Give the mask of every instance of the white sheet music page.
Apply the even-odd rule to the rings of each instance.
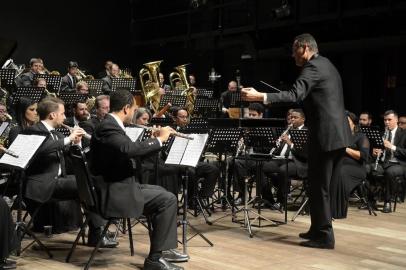
[[[12,156],[8,154],[3,155],[0,160],[0,164],[5,164],[10,165],[14,167],[18,167],[22,169],[25,169],[27,165],[33,156],[46,138],[45,136],[35,135],[27,135],[19,134],[8,149],[9,150],[18,155],[18,158]]]
[[[165,162],[165,164],[169,164],[178,165],[180,164],[189,140],[184,138],[179,137],[175,137],[175,138],[174,142],[173,142],[169,153]]]
[[[140,137],[144,130],[143,128],[135,127],[126,127],[125,130],[127,136],[134,142],[140,139]]]
[[[182,160],[180,164],[183,165],[187,166],[196,167],[206,143],[208,138],[208,134],[189,134],[194,138],[193,140],[189,140],[184,154]]]

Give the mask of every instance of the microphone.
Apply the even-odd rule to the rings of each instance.
[[[217,80],[221,78],[221,75],[217,74],[214,67],[212,67],[210,73],[209,71],[209,75],[208,79],[211,83],[215,83]]]

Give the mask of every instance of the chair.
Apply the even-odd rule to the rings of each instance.
[[[401,196],[402,196],[401,192],[402,187],[403,189],[405,188],[404,186],[405,182],[405,178],[401,176],[397,176],[395,180],[394,197],[394,201],[393,212],[396,212],[396,209],[398,198],[401,200]],[[404,191],[404,190],[402,191],[403,193]]]
[[[96,188],[93,181],[84,152],[82,150],[79,146],[74,145],[70,148],[70,152],[72,159],[73,166],[78,188],[79,198],[85,213],[86,214],[91,212],[100,215],[107,220],[107,224],[105,225],[100,238],[92,252],[90,257],[84,268],[86,270],[90,267],[96,253],[100,247],[102,240],[106,235],[109,227],[111,224],[115,224],[117,220],[124,219],[127,221],[127,225],[130,245],[130,250],[131,256],[134,256],[134,251],[132,235],[130,218],[126,217],[104,217],[100,210],[99,203],[97,199]],[[84,233],[89,221],[87,216],[67,256],[65,261],[69,262],[72,255],[80,238]]]
[[[369,188],[369,182],[366,180],[368,179],[363,179],[362,182],[353,190],[355,190],[360,194],[356,195],[356,196],[361,203],[361,205],[357,208],[362,209],[364,205],[365,207],[366,205],[368,212],[369,210],[369,215],[372,215],[377,216],[376,212],[375,212],[373,207],[371,203],[369,193],[371,192]]]
[[[293,202],[294,204],[302,195],[302,198],[299,209],[298,210],[293,216],[291,220],[291,221],[295,221],[296,217],[300,214],[306,209],[304,208],[309,206],[307,205],[309,200],[308,194],[309,186],[308,179],[306,178],[301,178],[296,180],[302,180],[302,186],[301,186],[299,195],[297,196]]]

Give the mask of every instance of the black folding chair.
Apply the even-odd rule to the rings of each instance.
[[[134,249],[132,235],[130,218],[126,217],[106,217],[102,215],[97,198],[96,189],[88,165],[85,155],[81,148],[75,145],[70,148],[70,150],[74,171],[77,183],[80,200],[86,216],[86,218],[77,236],[65,261],[69,262],[72,255],[80,238],[84,233],[89,221],[87,213],[91,213],[98,214],[107,220],[107,224],[105,225],[99,240],[94,248],[88,261],[85,266],[84,270],[89,269],[96,253],[100,247],[102,240],[106,235],[109,227],[111,224],[115,224],[121,219],[125,219],[127,223],[130,246],[130,250],[131,256],[134,256]]]

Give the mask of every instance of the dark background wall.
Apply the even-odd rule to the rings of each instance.
[[[250,85],[266,90],[270,90],[258,83],[260,79],[282,88],[288,88],[299,72],[290,56],[292,39],[295,35],[305,32],[312,33],[318,41],[321,54],[330,58],[340,71],[344,82],[345,100],[347,108],[357,113],[365,109],[371,111],[378,118],[385,109],[392,108],[405,115],[406,85],[406,57],[403,52],[406,45],[406,29],[403,22],[406,9],[406,1],[398,0],[288,0],[289,15],[278,17],[276,10],[282,6],[284,1],[276,0],[174,0],[170,1],[154,0],[83,1],[73,0],[61,7],[56,7],[56,1],[2,1],[0,12],[0,37],[17,40],[18,46],[12,57],[16,63],[27,63],[31,57],[43,58],[48,69],[64,72],[66,63],[70,60],[77,60],[81,67],[93,74],[101,70],[105,60],[110,59],[116,62],[122,67],[131,67],[135,76],[146,61],[162,60],[161,69],[167,76],[177,64],[191,63],[189,71],[196,74],[199,86],[213,86],[208,81],[208,72],[212,66],[222,75],[222,80],[214,85],[219,93],[225,89],[228,81],[235,78],[236,69],[241,70],[242,85]],[[198,7],[192,7],[191,2],[198,3]],[[275,114],[283,112],[275,109]]]

